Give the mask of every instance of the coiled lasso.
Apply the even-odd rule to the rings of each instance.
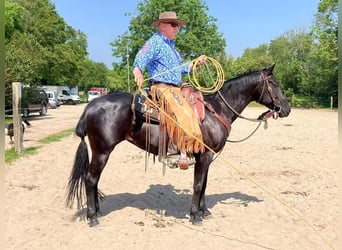
[[[222,86],[225,80],[224,72],[219,62],[213,58],[207,56],[207,60],[204,65],[200,66],[198,58],[193,60],[193,64],[192,73],[188,73],[189,81],[193,87],[200,91],[204,93],[213,93],[218,91]],[[206,70],[203,69],[204,66]]]

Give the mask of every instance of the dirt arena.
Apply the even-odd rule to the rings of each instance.
[[[241,143],[228,143],[219,158],[211,165],[206,195],[207,204],[212,213],[212,217],[204,222],[202,226],[193,226],[189,221],[189,212],[192,195],[193,167],[185,171],[167,168],[164,176],[162,172],[162,165],[149,160],[149,166],[145,171],[145,152],[126,142],[120,144],[111,156],[101,178],[99,187],[105,194],[105,200],[100,204],[103,214],[99,219],[100,224],[94,228],[89,228],[86,221],[79,218],[85,215],[85,211],[65,207],[66,188],[79,138],[73,135],[66,137],[61,141],[45,145],[38,150],[38,154],[22,158],[11,164],[5,164],[5,181],[6,209],[5,220],[6,244],[5,249],[140,249],[253,249],[310,249],[326,249],[337,248],[338,233],[337,162],[338,140],[338,113],[330,110],[316,110],[294,109],[288,118],[269,121],[267,129],[260,128],[250,139]],[[24,137],[24,147],[39,146],[38,140],[52,134],[75,126],[80,115],[86,104],[74,106],[63,106],[55,110],[48,110],[48,117],[33,119],[32,126],[26,130]],[[233,125],[230,139],[237,140],[247,136],[258,124],[238,119]],[[254,118],[266,109],[248,107],[242,115]],[[242,171],[267,189],[267,192],[238,172]],[[292,208],[291,210],[275,198],[280,199]],[[6,148],[10,147],[6,136]],[[299,216],[292,211],[298,211]],[[276,198],[269,194],[269,190]]]

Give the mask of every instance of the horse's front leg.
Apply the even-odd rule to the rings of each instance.
[[[196,162],[195,167],[194,174],[193,195],[192,202],[190,210],[190,221],[194,224],[200,224],[202,221],[202,217],[209,215],[210,213],[206,207],[205,200],[205,192],[207,180],[207,176],[210,163],[212,159],[212,152],[206,152],[199,155],[195,155]]]
[[[199,210],[202,216],[202,218],[207,218],[211,216],[211,213],[207,208],[205,200],[205,192],[207,184],[207,180],[209,168],[209,166],[208,165],[207,171],[204,177],[202,191],[201,195],[200,200]]]

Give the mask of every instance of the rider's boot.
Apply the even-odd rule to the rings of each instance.
[[[183,170],[187,170],[189,168],[189,164],[187,156],[185,152],[181,152],[180,158],[178,163],[178,167]]]

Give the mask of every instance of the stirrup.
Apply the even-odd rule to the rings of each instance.
[[[167,162],[167,166],[172,169],[178,168],[179,156],[180,155],[168,155],[166,160]]]

